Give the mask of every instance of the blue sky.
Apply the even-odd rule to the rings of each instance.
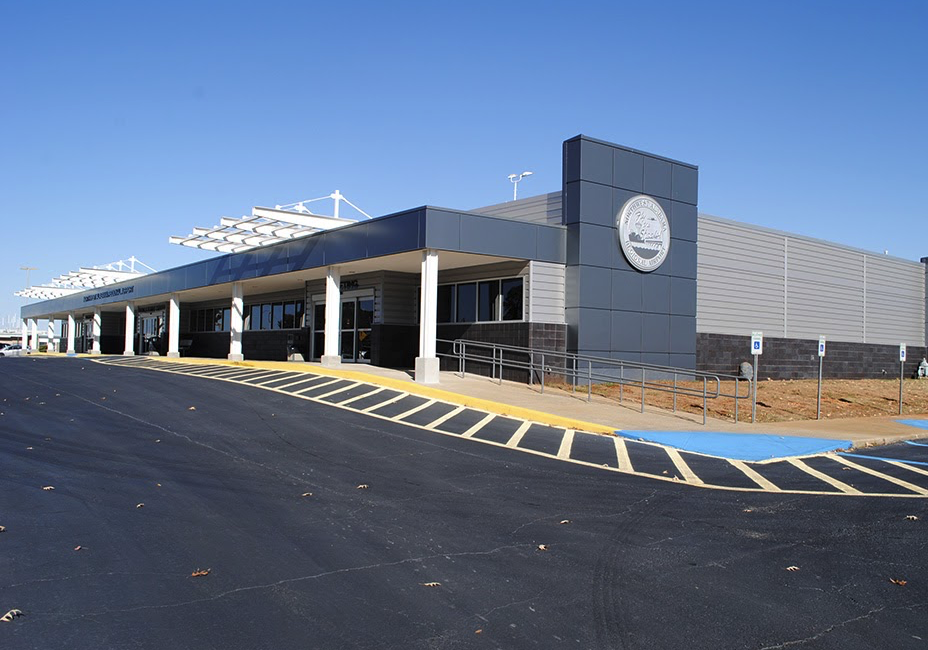
[[[392,3],[370,2],[77,3],[0,1],[0,197],[4,212],[0,253],[0,318],[18,313],[19,300],[10,294],[26,282],[21,266],[34,266],[33,284],[81,266],[135,256],[160,270],[202,258],[206,253],[167,244],[167,237],[249,212],[252,206],[285,203],[327,194],[337,188],[373,216],[426,204],[465,209],[503,201],[512,195],[506,175],[528,169],[536,173],[521,185],[522,196],[560,189],[561,141],[581,133],[700,165],[700,211],[917,260],[928,255],[928,211],[925,199],[928,141],[928,2],[734,2]]]

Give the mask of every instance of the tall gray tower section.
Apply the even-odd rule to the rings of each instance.
[[[603,357],[693,369],[696,364],[696,315],[698,167],[692,165],[580,135],[563,143],[563,216],[567,232],[566,307],[568,351]],[[648,241],[666,223],[669,227],[669,248],[662,263],[652,270],[641,271],[629,261],[637,249],[646,257],[667,244]],[[627,206],[633,226],[637,220],[637,234],[632,234],[631,244],[620,241],[617,216]],[[627,203],[639,195],[654,201]]]

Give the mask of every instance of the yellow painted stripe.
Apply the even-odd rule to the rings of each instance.
[[[703,482],[689,467],[677,449],[667,447],[665,450],[684,480],[689,483],[702,484]]]
[[[314,381],[318,379],[318,377],[303,377],[294,382],[282,385],[277,387],[277,388],[282,390],[290,387],[311,381]]]
[[[478,422],[462,434],[461,433],[461,437],[467,438],[471,437],[492,420],[496,414],[490,413],[485,416]]]
[[[786,461],[799,469],[820,480],[833,486],[842,492],[849,494],[861,494],[860,491],[809,466],[799,459],[794,458],[790,458]]]
[[[835,460],[845,465],[854,469],[877,477],[897,485],[913,492],[924,495],[928,495],[928,490],[908,482],[880,472],[865,466],[861,465],[841,456],[834,456]]]
[[[512,448],[516,448],[524,436],[526,432],[531,426],[531,422],[527,421],[523,421],[507,442],[505,446]]]
[[[735,459],[728,459],[728,462],[733,466],[738,469],[761,488],[770,492],[781,492],[780,488],[749,466],[743,461]]]
[[[569,460],[575,432],[571,429],[567,429],[564,434],[556,457],[563,460]]]
[[[426,400],[425,402],[393,417],[393,419],[397,420],[401,420],[418,412],[423,410],[436,403],[435,400]]]
[[[368,413],[380,408],[388,405],[398,401],[409,395],[405,393],[400,393],[400,394],[392,398],[365,408],[361,410],[361,412]]]
[[[614,438],[614,444],[616,452],[618,467],[619,470],[627,472],[634,472],[634,470],[630,459],[624,438],[618,436]]]
[[[457,406],[450,411],[431,422],[426,424],[424,428],[431,430],[437,427],[465,410],[465,407],[461,406]]]
[[[904,463],[896,461],[887,460],[888,463],[896,466],[901,467],[912,472],[928,476],[928,471],[916,466],[914,466],[908,463]]]
[[[340,406],[345,406],[354,402],[381,392],[385,390],[385,389],[381,387],[377,387],[370,391],[354,397],[339,403]]]
[[[336,378],[331,380],[309,386],[305,388],[293,392],[290,394],[299,395],[305,392],[333,384],[341,380],[338,378]]]
[[[356,387],[361,384],[358,382],[353,382],[347,386],[341,387],[337,389],[327,392],[323,394],[314,396],[315,399],[321,400],[332,395],[334,395],[340,392],[346,391]]]

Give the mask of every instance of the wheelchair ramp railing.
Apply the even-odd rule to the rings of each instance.
[[[611,384],[619,386],[619,403],[623,404],[627,390],[640,391],[641,412],[645,412],[645,391],[667,392],[672,394],[672,409],[676,413],[678,396],[698,398],[702,401],[703,425],[707,422],[708,400],[722,398],[734,399],[734,421],[739,422],[739,403],[746,398],[749,407],[752,391],[751,380],[735,375],[702,372],[698,370],[627,361],[574,353],[515,346],[464,339],[437,339],[440,350],[436,356],[456,362],[457,372],[462,378],[475,367],[489,371],[489,376],[502,382],[504,369],[526,372],[528,385],[538,384],[543,394],[547,376],[562,377],[574,393],[585,388],[588,402],[592,400],[593,384]]]

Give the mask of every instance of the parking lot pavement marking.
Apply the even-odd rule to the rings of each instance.
[[[862,467],[850,460],[840,460],[845,466],[870,474],[904,489],[906,493],[863,492],[829,476],[796,458],[779,461],[835,489],[792,489],[776,485],[752,467],[754,463],[735,459],[723,459],[745,475],[757,488],[708,483],[698,475],[699,466],[689,464],[677,449],[657,443],[647,443],[665,454],[664,458],[684,480],[670,476],[645,473],[634,468],[625,439],[619,436],[612,437],[616,466],[598,461],[595,456],[582,460],[570,457],[578,441],[577,430],[542,426],[549,437],[543,446],[522,444],[538,428],[533,421],[516,418],[519,425],[506,442],[492,436],[480,437],[478,433],[497,419],[505,416],[437,399],[419,398],[424,402],[394,416],[376,412],[413,395],[381,386],[371,385],[369,390],[340,402],[321,400],[326,397],[368,385],[364,382],[310,373],[306,378],[290,381],[290,371],[235,368],[213,365],[204,370],[204,364],[179,364],[145,358],[128,360],[116,359],[94,359],[95,363],[123,366],[217,380],[274,392],[347,410],[377,418],[448,435],[459,434],[438,427],[467,411],[479,420],[459,435],[485,444],[516,449],[521,452],[559,461],[665,481],[676,481],[695,487],[729,491],[786,493],[837,496],[872,496],[902,498],[928,498],[928,489],[872,469]],[[417,423],[403,419],[436,404],[448,405],[448,412],[428,423]],[[927,463],[872,457],[923,476],[928,476]],[[349,404],[384,392],[394,396],[360,409]],[[315,396],[310,392],[339,381],[340,387]],[[814,454],[807,458],[827,457],[831,462],[838,460],[834,455]],[[308,386],[296,391],[281,389],[303,384]],[[288,382],[280,386],[271,385],[280,381]]]
[[[493,419],[497,416],[495,414],[489,413],[463,433],[462,432],[461,437],[466,438],[470,438]]]
[[[336,378],[320,383],[314,384],[305,388],[293,392],[290,394],[296,395],[300,395],[305,392],[317,389],[325,386],[330,385],[343,380],[340,378]]]
[[[412,415],[436,403],[436,400],[428,400],[421,404],[409,409],[406,411],[396,415],[391,418],[397,420],[402,420],[407,417]]]
[[[339,406],[346,406],[354,402],[381,392],[385,390],[383,387],[378,387],[370,391],[357,396],[351,398],[342,402],[338,402]]]
[[[315,399],[321,400],[332,395],[354,388],[360,385],[360,382],[353,382],[346,386],[343,386],[331,391],[318,395],[314,396]]]
[[[531,422],[527,421],[523,421],[512,435],[505,445],[510,448],[516,448],[524,436],[526,432],[531,426]]]
[[[762,489],[769,492],[779,492],[782,490],[779,487],[761,475],[749,466],[743,461],[735,459],[727,459],[730,464],[742,472]]]
[[[613,438],[616,453],[618,469],[622,471],[630,472],[634,472],[625,441],[623,438],[617,436]]]
[[[703,482],[691,469],[682,457],[677,449],[668,447],[665,450],[684,480],[689,483],[702,485]]]
[[[319,376],[315,376],[308,377],[304,377],[296,381],[276,387],[281,390],[304,383],[309,382],[315,382],[319,380]]]
[[[895,466],[902,467],[912,472],[928,476],[928,471],[925,470],[913,465],[912,464],[894,460],[888,460],[884,461],[887,462]]]
[[[790,458],[785,461],[797,468],[818,479],[832,486],[846,494],[863,494],[862,492],[838,480],[831,477],[824,473],[814,469],[803,462],[799,459],[794,458]]]
[[[465,410],[466,407],[462,406],[457,406],[457,407],[424,426],[425,429],[432,430],[458,414]]]
[[[874,476],[892,483],[918,494],[928,495],[928,490],[908,482],[880,472],[851,461],[846,458],[839,456],[834,456],[836,460],[844,465],[854,469]]]
[[[566,429],[561,441],[561,443],[557,453],[557,459],[566,460],[570,458],[570,454],[574,438],[575,431],[572,429]]]
[[[389,405],[402,399],[408,396],[410,394],[402,392],[394,397],[384,401],[375,404],[360,410],[360,412],[369,413],[375,410],[385,406]]]

